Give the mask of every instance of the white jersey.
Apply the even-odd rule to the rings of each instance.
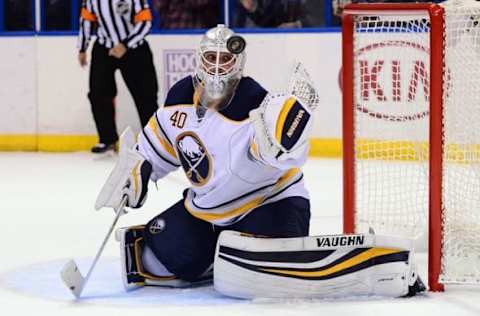
[[[159,109],[139,136],[138,150],[153,166],[152,180],[156,181],[181,166],[191,183],[184,200],[185,207],[193,216],[218,225],[229,225],[239,220],[258,206],[294,196],[308,198],[308,193],[304,186],[301,168],[307,158],[308,147],[300,157],[280,162],[262,160],[256,151],[254,126],[248,117],[248,111],[258,107],[267,93],[260,85],[250,78],[242,78],[235,95],[228,107],[221,111],[207,110],[201,120],[198,115],[191,76],[187,77],[175,85],[169,92],[164,106]],[[286,102],[280,98],[277,102]]]

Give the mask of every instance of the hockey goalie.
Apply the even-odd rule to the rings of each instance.
[[[181,167],[191,183],[179,201],[143,225],[119,229],[117,235],[120,242],[123,280],[127,289],[144,285],[172,287],[185,287],[214,280],[215,289],[226,295],[244,298],[269,297],[326,297],[360,295],[400,296],[411,295],[424,289],[412,263],[412,244],[409,240],[370,234],[309,237],[310,204],[301,169],[307,158],[309,146],[308,139],[313,122],[313,111],[318,104],[318,95],[304,68],[297,64],[288,92],[275,94],[267,92],[256,80],[242,75],[246,60],[246,41],[223,24],[207,31],[198,47],[196,73],[179,81],[169,91],[164,104],[150,120],[135,142],[129,131],[122,136],[119,161],[97,199],[96,208],[117,207],[126,195],[129,208],[140,208],[146,199],[149,180],[157,183],[161,195],[161,179]]]

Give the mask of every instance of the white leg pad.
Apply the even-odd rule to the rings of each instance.
[[[417,276],[411,261],[413,250],[413,241],[404,238],[370,235],[342,235],[279,239],[247,237],[236,232],[226,231],[220,235],[217,247],[214,266],[214,285],[216,290],[228,296],[240,298],[324,298],[358,296],[371,296],[399,297],[407,294],[409,286],[415,282]]]

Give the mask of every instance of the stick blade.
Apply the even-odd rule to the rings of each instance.
[[[84,282],[84,278],[80,272],[76,263],[71,259],[62,269],[60,274],[62,279],[65,284],[76,298],[80,298],[81,293],[83,289]]]

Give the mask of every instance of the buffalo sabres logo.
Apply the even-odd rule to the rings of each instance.
[[[197,135],[192,132],[187,132],[180,134],[177,138],[176,145],[182,166],[187,176],[192,184],[197,186],[201,186],[208,182],[211,175],[211,159],[205,147]]]
[[[150,225],[149,230],[151,234],[157,234],[161,232],[165,229],[166,225],[164,219],[160,218],[156,218]]]
[[[128,15],[130,12],[130,6],[127,0],[118,0],[115,5],[116,13],[120,15]]]

